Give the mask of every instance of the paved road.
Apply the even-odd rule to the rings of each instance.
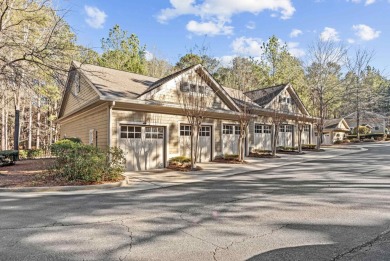
[[[105,191],[94,191],[43,193],[0,193],[0,260],[297,260],[390,260],[390,145],[373,145],[366,151],[330,159],[317,159],[266,170],[259,170],[227,177],[137,192],[120,189]]]

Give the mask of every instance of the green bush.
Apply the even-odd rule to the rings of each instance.
[[[344,142],[341,140],[338,140],[334,141],[334,144],[342,144]]]
[[[104,181],[113,181],[118,180],[125,169],[125,159],[123,151],[119,148],[112,148],[103,150],[96,147],[75,142],[68,140],[61,140],[52,145],[51,148],[52,154],[56,156],[56,160],[52,170],[53,173],[67,180],[72,181],[98,182]]]
[[[23,160],[28,158],[28,151],[26,150],[19,150],[19,159]]]
[[[239,156],[236,154],[225,154],[224,157],[225,160],[237,160]]]
[[[32,149],[27,151],[27,158],[30,159],[34,159],[42,157],[44,155],[44,151],[41,149]]]
[[[302,144],[302,149],[307,150],[312,150],[316,148],[316,145],[314,144]]]
[[[80,138],[76,137],[66,137],[62,140],[67,140],[77,143],[82,143],[82,140]]]
[[[365,126],[359,126],[359,134],[368,134],[372,131],[371,130],[369,127]],[[352,132],[353,134],[357,134],[357,127],[355,127]]]
[[[191,162],[191,159],[185,156],[176,156],[178,157],[174,157],[169,160],[169,163],[187,163]]]

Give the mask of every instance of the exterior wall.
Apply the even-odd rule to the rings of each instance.
[[[81,139],[84,144],[89,144],[89,135],[90,130],[94,129],[97,133],[97,145],[101,148],[105,148],[108,144],[108,105],[101,105],[70,119],[61,122],[60,127],[60,134],[61,138],[68,137],[77,137]],[[93,144],[96,144],[95,137]]]
[[[188,122],[186,116],[154,113],[117,110],[112,110],[112,118],[111,123],[112,133],[111,146],[119,146],[119,128],[120,124],[150,125],[161,126],[166,127],[167,147],[167,160],[173,157],[180,155],[179,136],[179,129],[180,124],[187,124]],[[236,122],[218,119],[204,119],[204,125],[213,125],[212,138],[212,155],[215,157],[222,154],[222,123],[228,123],[237,124]]]
[[[289,89],[284,89],[279,95],[275,97],[271,103],[267,104],[268,105],[264,108],[281,111],[288,113],[298,113],[301,111],[300,110],[296,104],[291,96],[288,90]],[[293,102],[288,103],[281,101],[283,102],[279,102],[279,98],[282,97],[288,98]]]
[[[76,88],[75,88],[77,80],[77,76],[75,79],[75,72],[70,79],[69,84],[70,89],[68,95],[69,95],[64,109],[64,115],[62,116],[66,116],[74,112],[88,104],[89,104],[93,101],[96,101],[99,97],[95,90],[91,87],[85,78],[81,74],[79,79],[80,83],[80,92],[76,94]]]

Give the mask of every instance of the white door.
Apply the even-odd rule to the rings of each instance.
[[[200,162],[207,162],[211,160],[212,144],[212,126],[201,126],[199,134],[199,139],[197,161]],[[180,155],[188,157],[191,157],[191,126],[182,124],[180,127],[179,145],[180,149]]]
[[[271,134],[272,126],[270,125],[259,124],[255,124],[254,137],[254,143],[255,141],[254,147],[255,149],[264,150],[271,150],[272,148],[272,138]]]
[[[279,135],[279,139],[278,146],[291,147],[293,146],[293,125],[282,125],[280,126]]]
[[[223,124],[222,140],[223,146],[223,154],[233,154],[237,155],[238,153],[238,148],[240,132],[240,126],[238,125],[227,124]]]
[[[302,144],[310,144],[310,125],[305,125],[302,133]]]
[[[331,137],[331,136],[328,132],[327,134],[323,134],[323,140],[322,144],[326,145],[330,145],[332,144]]]
[[[139,171],[144,170],[160,168],[164,168],[164,127],[154,127],[150,126],[146,127],[142,126],[126,125],[121,125],[120,130],[120,148],[124,151],[126,159],[126,169]]]

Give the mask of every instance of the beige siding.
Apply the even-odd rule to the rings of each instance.
[[[152,125],[162,126],[166,127],[168,140],[168,152],[167,158],[169,158],[180,155],[179,146],[179,129],[180,123],[188,123],[186,116],[151,113],[126,111],[118,110],[113,110],[112,115],[112,146],[118,146],[119,130],[119,124],[129,124]],[[232,123],[232,121],[215,119],[205,119],[204,124],[213,124],[213,157],[222,154],[222,142],[221,137],[222,127],[222,123]]]
[[[98,135],[97,143],[99,147],[104,148],[108,145],[107,139],[108,137],[108,106],[100,106],[89,111],[85,113],[81,114],[74,118],[65,121],[61,123],[60,130],[61,138],[68,137],[77,137],[81,139],[84,144],[89,144],[89,133],[91,129],[96,130]]]
[[[66,116],[89,104],[91,104],[91,102],[96,101],[99,97],[95,90],[90,86],[86,79],[82,76],[80,76],[80,92],[76,94],[75,89],[75,81],[73,78],[72,80],[68,96],[68,98],[65,102],[64,115],[62,116]]]

